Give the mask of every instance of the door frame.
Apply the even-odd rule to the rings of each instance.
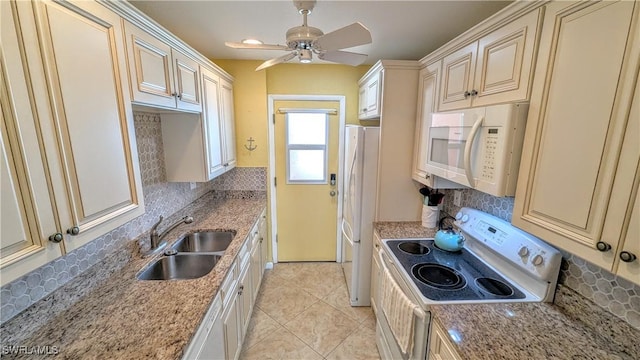
[[[270,214],[271,228],[272,260],[274,264],[278,262],[277,226],[276,197],[276,187],[273,180],[276,175],[275,146],[275,101],[324,101],[339,102],[338,157],[337,184],[336,183],[338,204],[336,234],[337,238],[336,247],[336,262],[342,262],[342,241],[340,229],[340,219],[342,218],[343,186],[342,180],[344,163],[344,135],[346,123],[346,116],[345,112],[346,96],[342,95],[300,95],[268,94],[268,130],[269,152]]]

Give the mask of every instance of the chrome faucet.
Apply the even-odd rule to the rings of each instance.
[[[156,254],[157,253],[166,246],[166,242],[162,241],[165,236],[172,230],[183,223],[188,224],[192,223],[194,219],[190,216],[186,216],[175,222],[162,232],[158,233],[157,229],[163,220],[163,216],[160,216],[158,222],[153,225],[150,232],[150,238],[151,246],[150,251],[144,254],[144,257]]]

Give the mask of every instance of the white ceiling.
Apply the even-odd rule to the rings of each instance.
[[[439,1],[373,1],[319,0],[308,20],[309,26],[316,27],[327,33],[357,21],[365,25],[372,33],[373,43],[346,50],[368,54],[367,64],[374,64],[378,59],[418,60],[510,3],[512,1],[488,1],[484,0],[466,1],[451,0]],[[284,51],[231,49],[224,46],[225,41],[238,42],[246,38],[257,38],[268,44],[285,44],[285,34],[288,29],[302,24],[302,18],[291,0],[233,1],[144,0],[130,2],[135,6],[210,59],[236,59],[265,60],[282,55]]]

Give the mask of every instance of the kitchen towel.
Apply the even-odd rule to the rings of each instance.
[[[403,292],[393,279],[385,264],[382,265],[383,270],[381,287],[382,295],[382,302],[381,307],[394,336],[403,353],[410,357],[413,348],[414,326],[414,310],[416,306]]]

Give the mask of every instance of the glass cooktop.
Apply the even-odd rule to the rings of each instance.
[[[425,298],[435,301],[494,301],[524,299],[526,295],[511,284],[506,279],[464,248],[456,252],[449,252],[436,247],[433,240],[423,239],[385,240],[386,245],[405,272],[406,276],[410,278]]]

